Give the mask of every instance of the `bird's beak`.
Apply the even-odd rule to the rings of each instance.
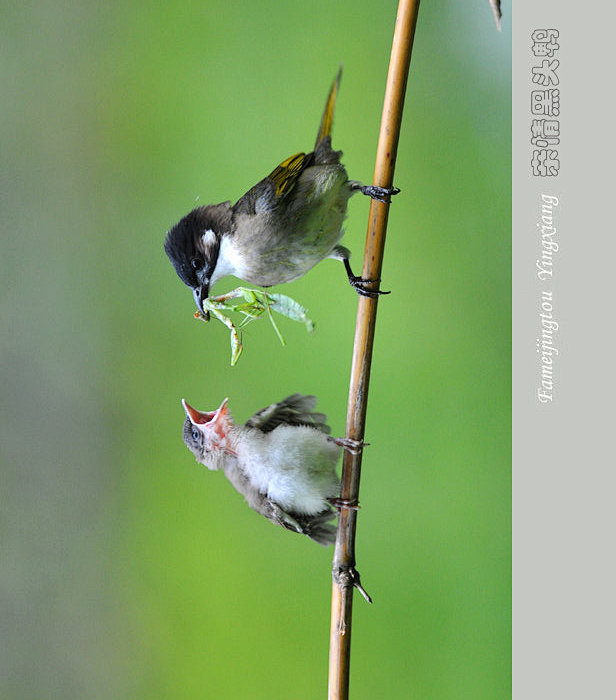
[[[204,310],[203,305],[204,300],[208,298],[209,290],[209,283],[203,283],[193,288],[193,297],[200,313],[209,318],[208,312]]]
[[[216,414],[216,411],[212,412],[203,412],[199,411],[182,399],[182,404],[186,414],[194,426],[200,426],[210,422]]]
[[[217,418],[227,415],[228,411],[228,397],[223,400],[223,401],[220,406],[216,411],[215,414]]]

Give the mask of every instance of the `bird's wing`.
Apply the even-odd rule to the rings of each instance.
[[[297,179],[308,163],[310,159],[305,153],[298,153],[286,159],[281,163],[269,174],[268,179],[274,184],[276,197],[281,198],[290,192],[294,186]]]
[[[271,405],[257,412],[247,422],[245,426],[255,428],[265,433],[270,432],[280,425],[305,426],[312,427],[326,434],[330,434],[330,427],[326,424],[327,418],[325,414],[312,411],[317,401],[316,397],[294,394],[279,402]]]
[[[258,183],[239,199],[233,208],[234,213],[254,214],[269,211],[279,205],[289,194],[293,189],[300,175],[314,160],[314,153],[298,153],[281,162],[269,175]]]

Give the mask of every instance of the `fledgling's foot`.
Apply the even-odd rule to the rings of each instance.
[[[346,509],[358,511],[360,508],[359,503],[355,500],[344,499],[339,497],[335,497],[331,498],[327,498],[328,502],[338,510],[345,508]]]
[[[386,188],[373,185],[360,186],[360,191],[364,194],[378,201],[386,203],[391,203],[391,197],[399,193],[400,189],[396,187]]]
[[[355,440],[351,438],[343,437],[337,438],[329,437],[328,439],[333,442],[337,445],[343,448],[353,455],[359,455],[363,450],[364,446],[369,446],[369,443],[366,443],[362,440]]]

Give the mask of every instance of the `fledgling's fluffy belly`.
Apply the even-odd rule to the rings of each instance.
[[[338,495],[339,480],[335,470],[340,454],[340,448],[324,434],[313,428],[281,425],[269,434],[254,434],[239,447],[238,458],[241,462],[250,464],[250,469],[246,469],[252,485],[280,505],[283,509],[298,513],[312,514],[320,512],[328,506],[327,499]]]

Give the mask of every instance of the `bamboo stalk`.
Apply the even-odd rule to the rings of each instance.
[[[357,511],[343,506],[340,511],[333,563],[333,577],[329,669],[329,700],[347,700],[349,688],[350,654],[353,591],[355,587],[370,600],[361,585],[355,566],[355,542]],[[377,151],[373,184],[387,188],[392,187],[406,86],[419,5],[419,0],[400,0],[393,38]],[[373,344],[378,298],[359,296],[347,413],[346,436],[356,441],[363,441],[364,434]],[[364,279],[379,280],[381,273],[389,205],[373,199],[370,206],[362,275]],[[358,501],[362,453],[355,454],[345,451],[342,472],[341,502],[355,505]]]

